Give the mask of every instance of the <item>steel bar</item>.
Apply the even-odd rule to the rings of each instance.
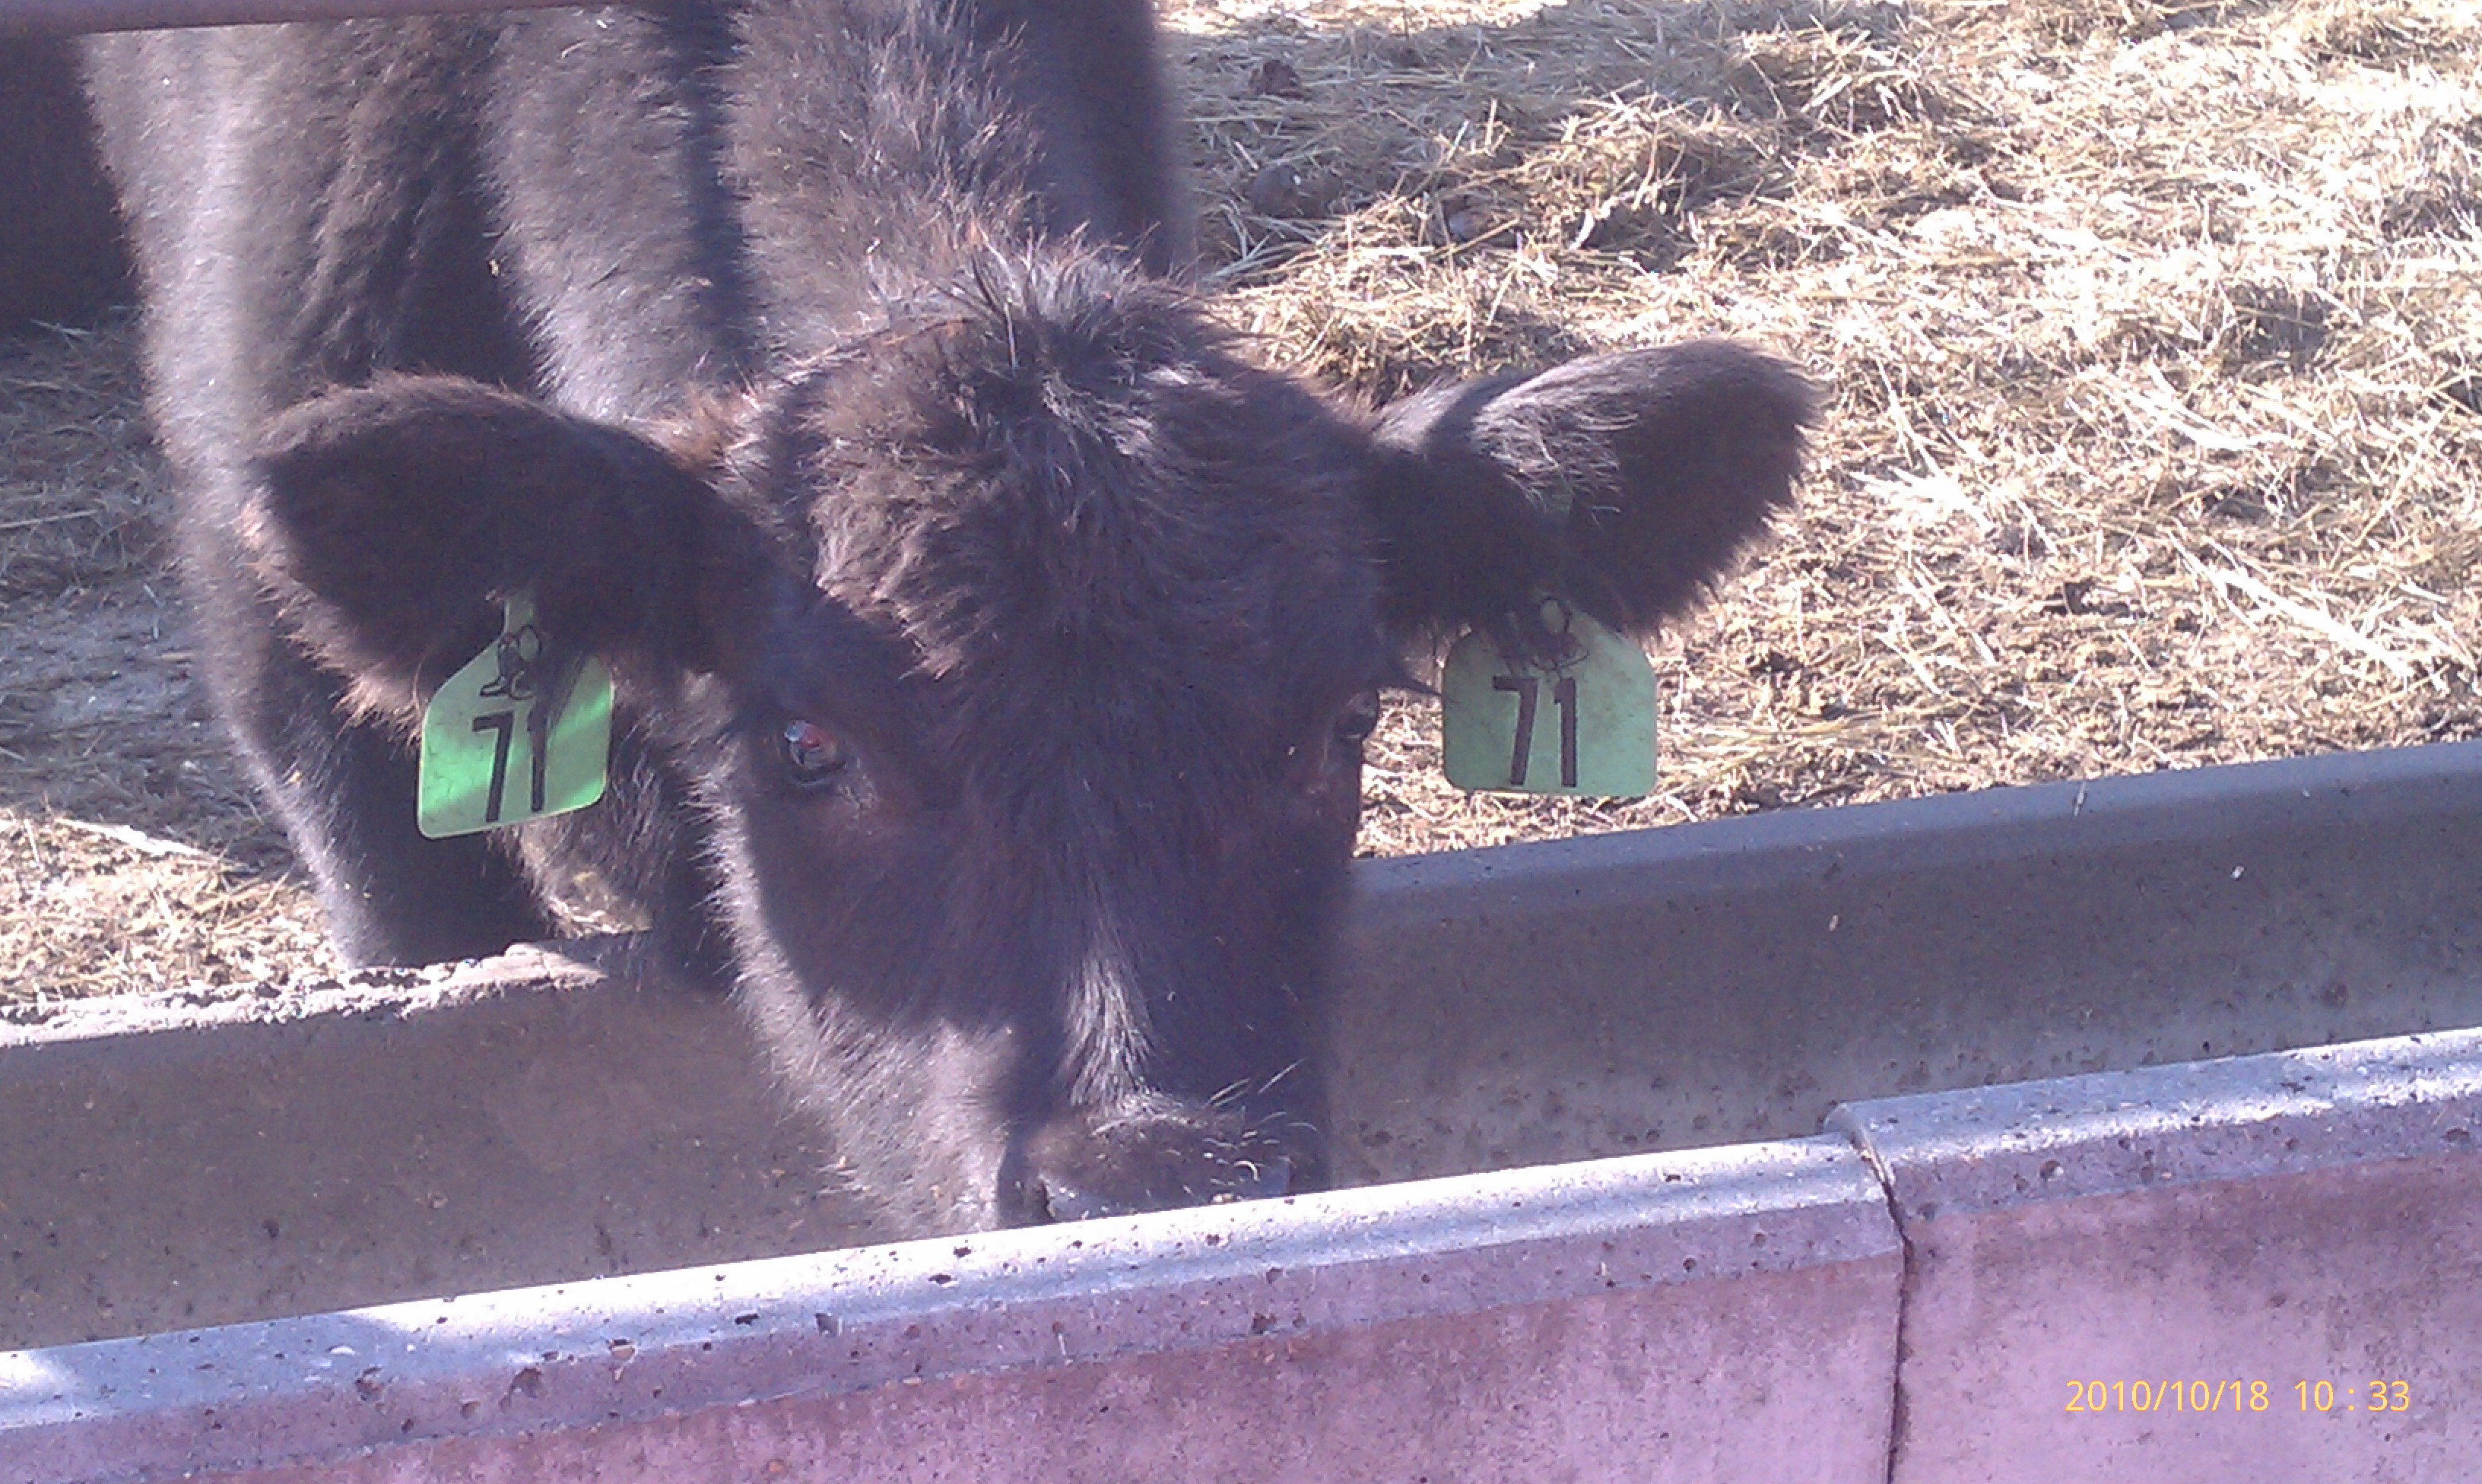
[[[0,0],[0,38],[300,21],[326,21],[358,17],[391,18],[424,14],[469,13],[501,10],[545,9],[575,3],[571,0]]]

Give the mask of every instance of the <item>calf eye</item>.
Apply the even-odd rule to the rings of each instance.
[[[812,721],[797,720],[786,723],[779,736],[779,753],[787,778],[798,787],[810,790],[833,782],[848,769],[853,761],[853,753],[841,737],[832,730]]]
[[[1339,714],[1334,724],[1335,736],[1349,745],[1359,745],[1367,741],[1375,729],[1380,716],[1380,698],[1377,690],[1363,691],[1345,706]]]

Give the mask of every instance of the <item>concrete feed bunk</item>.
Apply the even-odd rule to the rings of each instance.
[[[60,1005],[0,1026],[0,1244],[16,1302],[1,1311],[0,1484],[193,1476],[222,1479],[1188,1478],[2417,1479],[2455,1476],[2482,1455],[2482,745],[2465,744],[1801,814],[1363,867],[1354,975],[1334,1018],[1337,1165],[1360,1188],[1284,1201],[874,1248],[866,1213],[816,1174],[834,1162],[776,1109],[732,1015],[541,954],[292,999]]]

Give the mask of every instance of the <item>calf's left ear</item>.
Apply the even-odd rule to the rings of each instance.
[[[1365,498],[1381,533],[1386,578],[1383,614],[1400,635],[1472,625],[1532,650],[1553,642],[1540,627],[1539,598],[1551,593],[1616,629],[1642,638],[1689,606],[1789,499],[1815,397],[1809,383],[1785,363],[1734,344],[1711,341],[1587,357],[1537,375],[1491,378],[1431,389],[1382,411]]]

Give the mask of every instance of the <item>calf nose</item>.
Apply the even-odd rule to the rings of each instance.
[[[1299,1178],[1317,1163],[1301,1133],[1286,1140],[1250,1130],[1237,1118],[1202,1108],[1160,1105],[1115,1114],[1069,1113],[1055,1119],[1035,1133],[1026,1150],[1024,1182],[1027,1212],[1034,1221],[1066,1221],[1283,1194],[1304,1187]]]

